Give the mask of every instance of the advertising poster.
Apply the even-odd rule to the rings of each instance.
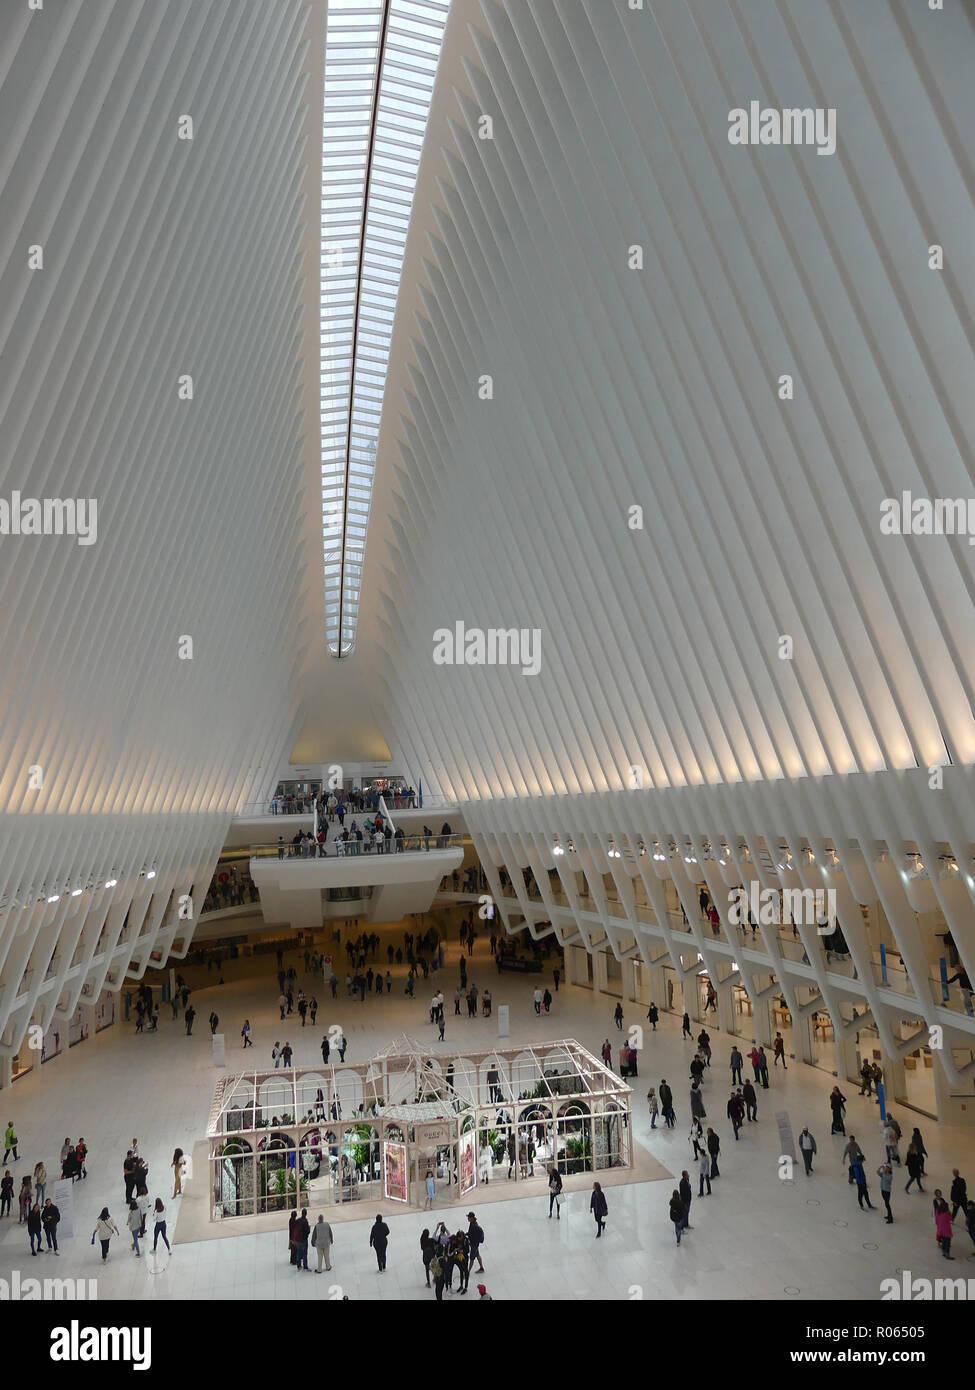
[[[460,1160],[460,1177],[461,1195],[465,1194],[475,1186],[477,1180],[476,1169],[475,1140],[473,1132],[464,1134],[461,1138],[459,1146]]]
[[[53,1185],[53,1191],[49,1190],[47,1195],[51,1196],[54,1205],[60,1210],[60,1221],[57,1228],[58,1240],[69,1238],[74,1235],[73,1222],[73,1182],[69,1179],[57,1179]]]
[[[406,1202],[408,1200],[405,1144],[397,1142],[385,1142],[385,1196],[391,1200]]]

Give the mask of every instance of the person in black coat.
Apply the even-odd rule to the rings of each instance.
[[[921,1181],[921,1177],[923,1173],[923,1160],[913,1141],[906,1154],[905,1165],[909,1174],[909,1179],[905,1187],[905,1191],[909,1191],[912,1185],[916,1183],[919,1191],[924,1191]]]
[[[653,1031],[656,1031],[657,1022],[659,1021],[659,1012],[655,1003],[651,1003],[648,1012],[647,1018],[651,1023]]]
[[[548,1185],[549,1191],[549,1219],[552,1215],[553,1209],[555,1207],[557,1218],[560,1219],[560,1214],[557,1205],[557,1198],[561,1195],[563,1188],[563,1183],[562,1178],[557,1169],[552,1165],[549,1170],[549,1181]]]
[[[675,1116],[673,1110],[673,1097],[671,1087],[662,1079],[658,1091],[661,1112],[668,1127],[673,1129],[675,1122]]]
[[[599,1183],[594,1181],[590,1204],[590,1209],[594,1216],[596,1224],[596,1237],[600,1238],[608,1212],[608,1203]]]
[[[682,1170],[681,1179],[678,1189],[683,1210],[683,1229],[691,1229],[689,1223],[689,1215],[692,1199],[692,1190],[687,1170]]]
[[[747,1080],[742,1088],[742,1098],[745,1105],[746,1117],[749,1122],[753,1121],[757,1122],[757,1094],[751,1080]]]
[[[845,1099],[838,1087],[834,1087],[829,1098],[832,1114],[831,1133],[846,1133],[844,1119]]]
[[[41,1220],[47,1243],[47,1249],[52,1250],[56,1255],[60,1255],[57,1242],[57,1227],[61,1218],[59,1209],[49,1197],[41,1211]]]
[[[720,1143],[719,1138],[712,1128],[707,1128],[706,1139],[707,1147],[712,1159],[711,1178],[713,1179],[720,1175],[717,1161],[720,1148]]]
[[[42,1224],[40,1207],[35,1203],[29,1211],[27,1221],[27,1230],[31,1246],[31,1254],[35,1255],[39,1253],[42,1247]]]
[[[670,1219],[675,1227],[677,1244],[681,1244],[681,1237],[683,1226],[684,1207],[678,1190],[673,1190],[669,1208]]]
[[[967,1181],[959,1175],[959,1170],[955,1169],[951,1171],[953,1178],[949,1198],[952,1204],[951,1218],[953,1222],[959,1209],[966,1213],[968,1204],[967,1189]]]
[[[379,1272],[386,1272],[386,1255],[389,1232],[388,1226],[383,1220],[381,1215],[377,1215],[375,1222],[370,1231],[369,1245],[375,1249]]]

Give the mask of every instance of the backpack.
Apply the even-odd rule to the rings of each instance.
[[[475,1223],[474,1232],[478,1243],[481,1244],[485,1243],[485,1236],[483,1230],[479,1225]]]
[[[429,1268],[435,1279],[439,1279],[443,1273],[443,1264],[441,1258],[436,1254],[430,1261]]]

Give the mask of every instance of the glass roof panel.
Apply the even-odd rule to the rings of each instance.
[[[326,48],[323,144],[321,324],[321,442],[327,646],[332,655],[346,655],[354,645],[365,534],[393,322],[420,153],[450,0],[329,0]]]

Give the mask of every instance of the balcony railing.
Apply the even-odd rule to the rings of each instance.
[[[259,844],[250,846],[251,858],[278,858],[284,861],[296,860],[327,859],[373,856],[387,854],[426,852],[464,847],[465,837],[461,835],[432,835],[408,835],[399,840],[394,837],[384,842],[383,846],[375,845],[368,839],[361,841],[330,841],[327,846],[310,845],[306,846],[295,846],[287,842],[282,845],[272,844]]]

